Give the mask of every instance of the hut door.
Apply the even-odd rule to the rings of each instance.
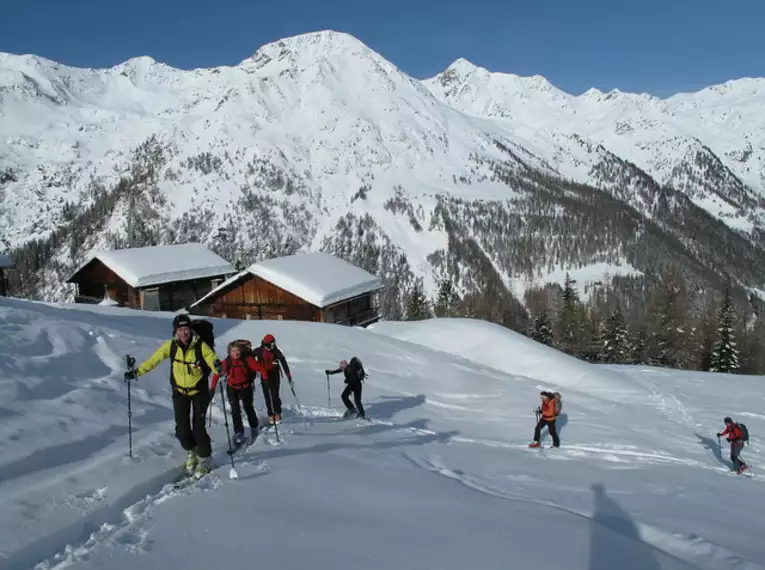
[[[142,310],[154,311],[160,311],[159,294],[159,288],[152,288],[150,289],[145,289],[141,291],[142,300],[141,305]]]

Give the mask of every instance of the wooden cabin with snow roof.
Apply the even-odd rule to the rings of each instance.
[[[194,302],[207,294],[236,272],[235,268],[228,262],[199,243],[182,244],[144,247],[97,252],[66,281],[76,284],[78,289],[74,302],[122,306],[135,309],[157,311],[175,311],[188,308]]]
[[[334,323],[355,326],[366,326],[380,319],[378,295],[384,286],[381,279],[335,256],[326,253],[316,252],[274,258],[258,262],[228,280],[193,304],[189,311],[195,314],[221,318],[295,320]]]

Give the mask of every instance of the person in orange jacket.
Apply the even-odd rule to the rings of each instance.
[[[742,429],[729,417],[725,417],[724,420],[726,427],[723,431],[717,434],[718,438],[727,435],[727,439],[730,444],[730,458],[733,465],[733,470],[740,474],[750,467],[740,459],[740,454],[744,446],[744,439]]]
[[[553,441],[553,447],[559,447],[560,443],[557,432],[556,425],[557,416],[555,399],[554,394],[543,390],[540,394],[542,403],[540,408],[536,411],[542,415],[535,427],[534,436],[534,442],[528,445],[531,449],[540,447],[540,438],[542,430],[546,425]]]

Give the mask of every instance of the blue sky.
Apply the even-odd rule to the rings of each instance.
[[[33,53],[71,65],[93,67],[111,66],[132,57],[147,55],[177,67],[188,68],[235,64],[249,56],[261,45],[288,36],[324,29],[349,32],[414,77],[434,76],[460,56],[491,70],[528,75],[541,74],[566,92],[579,93],[590,87],[668,95],[744,76],[765,76],[765,0],[495,0],[441,1],[389,0],[378,1],[318,0],[129,0],[0,0],[0,52]]]

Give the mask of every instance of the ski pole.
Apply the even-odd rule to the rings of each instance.
[[[298,399],[294,389],[294,385],[291,381],[290,383],[290,387],[301,415],[304,415]]]
[[[127,384],[128,396],[128,408],[129,430],[129,455],[131,459],[133,457],[132,448],[132,413],[131,390],[131,380],[128,380]],[[126,355],[126,363],[128,371],[133,371],[135,364],[135,358],[130,355]]]
[[[327,385],[328,395],[328,409],[331,408],[330,388],[330,383],[329,374],[326,374]]]
[[[229,427],[227,419],[227,414],[225,402],[225,395],[223,387],[223,381],[219,382],[220,387],[221,399],[221,405],[223,409],[224,421],[227,434],[228,443],[229,449],[229,455],[231,463],[231,469],[229,473],[229,479],[237,479],[238,475],[235,469],[235,465],[234,460],[230,434]],[[226,379],[227,382],[227,376]]]

